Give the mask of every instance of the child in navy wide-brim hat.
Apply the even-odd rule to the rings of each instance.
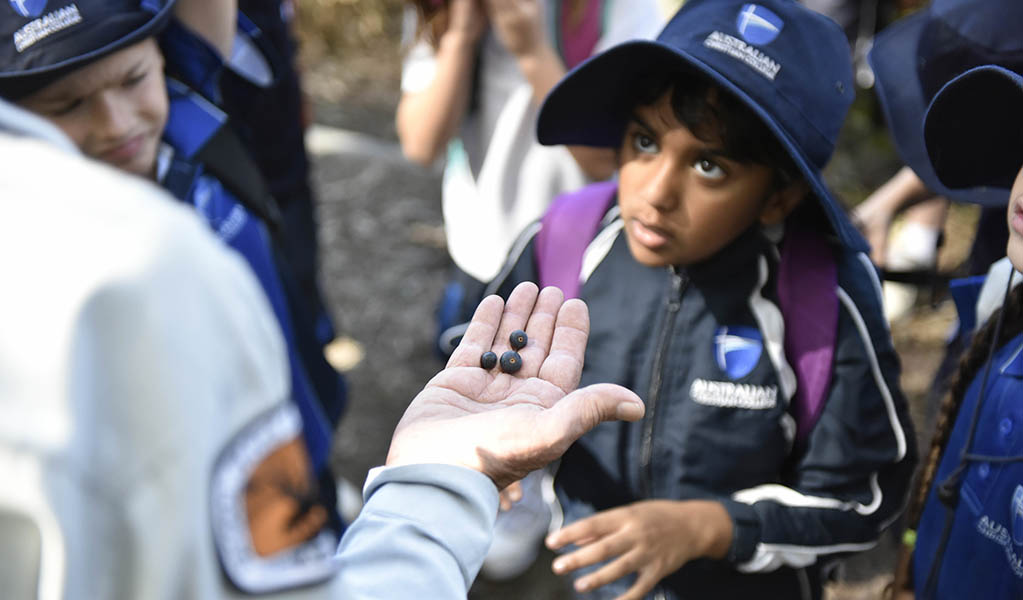
[[[538,135],[541,143],[619,147],[637,85],[650,73],[673,69],[693,70],[732,96],[759,118],[784,149],[824,209],[837,237],[850,248],[863,249],[865,242],[846,217],[845,211],[825,185],[821,173],[834,151],[836,140],[855,95],[848,44],[834,22],[793,2],[740,3],[704,1],[687,2],[654,41],[637,41],[620,45],[580,65],[561,81],[546,99],[539,118]]]
[[[1018,554],[1023,538],[1023,450],[1019,437],[1020,401],[1023,396],[1023,286],[1018,285],[1023,266],[1023,68],[1009,69],[999,65],[983,65],[966,71],[941,88],[927,110],[921,142],[942,185],[954,190],[984,187],[1007,190],[1008,208],[1002,226],[1008,229],[1007,256],[1014,272],[993,290],[1004,299],[1000,307],[976,332],[952,380],[950,392],[942,404],[928,455],[911,508],[911,520],[917,517],[915,543],[905,546],[896,581],[896,593],[937,600],[966,598],[1023,598],[1023,585]]]
[[[302,418],[304,450],[301,463],[320,481],[312,490],[299,490],[307,499],[287,517],[292,524],[311,516],[309,531],[333,538],[342,528],[333,497],[336,489],[328,464],[332,435],[344,403],[345,391],[340,375],[325,362],[321,337],[324,321],[306,307],[290,264],[279,256],[282,240],[280,210],[243,144],[230,129],[227,113],[219,107],[219,79],[237,42],[248,51],[246,69],[257,80],[273,78],[269,59],[262,53],[249,22],[239,14],[234,0],[77,0],[58,3],[41,0],[12,0],[0,3],[0,96],[42,117],[61,129],[83,154],[122,171],[156,182],[179,201],[191,206],[223,242],[243,258],[262,287],[287,345],[292,399]],[[244,550],[239,561],[224,561],[225,573],[237,587],[247,591],[260,588],[247,557],[260,557],[262,551]],[[294,551],[316,561],[326,558],[304,539],[292,545]]]
[[[838,25],[791,0],[688,0],[655,41],[628,42],[594,57],[569,73],[547,97],[538,119],[540,142],[617,148],[617,180],[557,197],[539,225],[526,229],[493,289],[505,294],[521,279],[557,286],[589,305],[591,334],[580,384],[617,383],[639,393],[648,408],[643,422],[599,427],[582,438],[562,459],[555,485],[567,525],[546,540],[554,550],[577,546],[554,560],[555,573],[572,574],[576,591],[602,598],[821,598],[821,564],[835,553],[867,549],[900,513],[915,460],[912,427],[899,385],[899,367],[882,312],[876,271],[863,252],[867,246],[821,178],[854,95],[850,50]]]

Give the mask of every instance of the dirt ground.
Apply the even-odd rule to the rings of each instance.
[[[392,429],[414,394],[442,365],[432,350],[433,311],[444,282],[447,264],[440,209],[440,170],[414,167],[400,159],[393,123],[398,71],[396,50],[389,55],[349,53],[342,59],[322,59],[306,66],[306,86],[315,106],[316,123],[362,134],[346,144],[316,143],[315,173],[321,241],[321,281],[339,331],[350,339],[345,359],[354,365],[348,373],[351,403],[337,437],[333,463],[339,473],[359,487],[368,469],[383,462]],[[829,182],[845,197],[857,200],[894,171],[897,165],[882,132],[878,133],[876,112],[867,94],[854,113],[828,174]],[[903,362],[903,384],[918,420],[927,412],[921,403],[955,316],[949,301],[921,302],[909,317],[893,325],[893,334]],[[829,592],[830,600],[857,600],[877,597],[894,554],[894,543],[886,538],[877,550],[846,560]],[[545,553],[525,575],[507,583],[477,581],[470,598],[554,600],[571,597],[564,582],[549,573],[551,554]],[[952,217],[941,264],[952,266],[965,254],[973,212],[959,209]]]

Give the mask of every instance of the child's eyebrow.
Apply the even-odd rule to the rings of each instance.
[[[637,125],[651,133],[656,132],[656,129],[652,127],[642,119],[638,114],[632,113],[629,117],[629,121]]]
[[[712,158],[726,160],[732,162],[737,162],[742,163],[743,161],[737,158],[734,154],[723,148],[708,146],[703,149],[703,153]]]
[[[39,97],[38,103],[45,106],[64,103],[76,100],[90,91],[86,83],[76,81],[75,83],[50,95]],[[140,75],[146,65],[146,58],[140,58],[129,68],[124,70],[117,78],[134,77]]]

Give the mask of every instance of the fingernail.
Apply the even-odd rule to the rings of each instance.
[[[580,579],[575,582],[574,586],[577,592],[585,592],[589,590],[589,584],[587,580]]]
[[[564,570],[565,566],[564,561],[557,560],[553,563],[552,568],[555,573],[560,574]]]
[[[616,414],[616,418],[620,420],[636,420],[642,417],[644,409],[642,404],[629,401],[631,402],[624,402],[617,407]]]

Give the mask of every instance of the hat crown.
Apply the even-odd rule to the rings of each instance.
[[[656,40],[686,54],[714,70],[751,98],[795,143],[818,168],[823,168],[832,155],[838,135],[854,97],[850,48],[842,30],[828,18],[809,10],[792,0],[762,0],[755,2],[736,0],[689,0],[667,25]]]
[[[24,81],[48,72],[56,72],[96,58],[138,40],[141,35],[152,33],[167,17],[174,0],[9,0],[0,3],[0,75],[4,95],[22,92],[21,88]]]
[[[965,40],[979,47],[998,52],[1023,52],[1023,38],[1020,34],[1020,27],[1023,23],[1023,3],[1018,0],[934,0],[928,9],[932,18],[942,22]]]

